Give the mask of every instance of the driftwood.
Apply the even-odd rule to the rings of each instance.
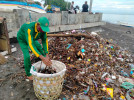
[[[47,34],[47,37],[80,37],[91,38],[91,36],[86,34]]]

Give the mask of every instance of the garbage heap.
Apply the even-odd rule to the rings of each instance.
[[[92,38],[80,37],[59,37],[51,38],[49,42],[49,51],[51,59],[58,60],[66,64],[67,68],[66,77],[64,83],[64,87],[63,92],[68,91],[67,95],[69,92],[73,95],[77,95],[72,97],[73,99],[77,98],[81,98],[77,96],[83,95],[88,97],[89,99],[94,100],[113,100],[111,99],[118,100],[125,100],[128,89],[130,89],[134,88],[134,82],[132,79],[133,75],[133,71],[132,69],[134,61],[129,51],[125,50],[116,44],[114,44],[112,39],[108,40],[103,38],[96,33],[92,32],[92,33],[87,32],[83,32],[82,34],[86,34],[90,36]],[[69,32],[67,33],[65,32],[61,34],[77,34],[80,32],[75,31],[73,32]]]

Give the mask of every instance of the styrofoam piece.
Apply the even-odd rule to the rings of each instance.
[[[0,52],[0,54],[2,54],[4,56],[8,54],[8,51],[2,51],[4,52]],[[11,49],[11,52],[13,52],[17,51],[17,48],[15,47]]]

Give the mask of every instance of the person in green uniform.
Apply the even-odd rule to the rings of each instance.
[[[32,80],[32,77],[30,72],[31,64],[29,50],[30,48],[31,50],[35,55],[35,56],[40,58],[46,66],[51,66],[51,64],[52,64],[48,54],[49,53],[48,50],[48,45],[47,32],[49,32],[49,22],[47,18],[46,17],[43,17],[39,18],[37,22],[26,23],[22,25],[17,34],[17,39],[18,41],[24,56],[24,61],[25,71],[28,79]],[[37,40],[39,39],[42,39],[42,46],[41,45]],[[43,46],[43,48],[41,47]]]

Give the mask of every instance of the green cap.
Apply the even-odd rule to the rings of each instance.
[[[49,28],[49,20],[45,17],[40,17],[38,20],[39,25],[40,23],[41,29],[45,32],[49,32],[50,31]]]

